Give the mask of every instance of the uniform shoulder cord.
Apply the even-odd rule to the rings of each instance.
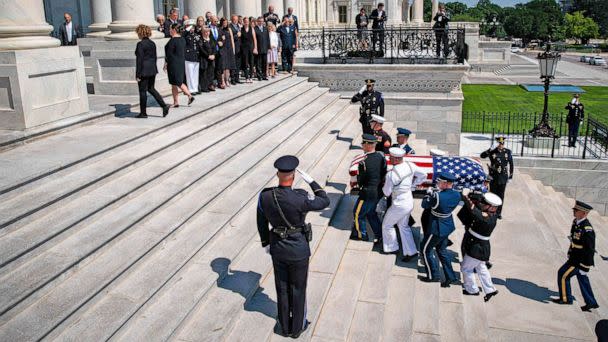
[[[285,216],[279,204],[276,194],[276,188],[273,188],[272,192],[274,201],[279,213],[281,217],[287,225],[289,229],[294,229],[294,228],[289,222]]]

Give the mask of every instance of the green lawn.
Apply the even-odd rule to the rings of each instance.
[[[511,116],[510,121],[506,116],[495,113],[541,113],[543,108],[543,92],[528,92],[516,85],[462,85],[465,100],[463,104],[463,132],[478,132],[482,131],[489,132],[495,131],[508,132],[520,131],[533,125],[534,116]],[[581,101],[585,106],[585,116],[589,115],[608,126],[608,87],[582,87],[586,92],[581,95]],[[560,114],[564,116],[568,112],[563,108],[572,97],[572,93],[552,93],[549,97],[549,111],[555,121],[559,121]],[[553,121],[553,126],[558,129],[558,123]],[[485,112],[486,114],[471,114]],[[485,120],[481,121],[485,115]]]

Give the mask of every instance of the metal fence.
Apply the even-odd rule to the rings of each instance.
[[[382,29],[332,28],[310,29],[302,29],[299,33],[299,50],[318,50],[322,52],[323,63],[342,63],[357,62],[372,63],[376,62],[410,64],[428,64],[463,63],[465,58],[464,28],[446,29],[434,29],[395,26]],[[447,43],[444,47],[441,43],[441,36]],[[440,47],[438,51],[438,41]]]
[[[539,156],[557,158],[608,159],[608,126],[587,115],[579,126],[578,135],[574,147],[569,146],[568,136],[569,128],[566,122],[566,114],[549,114],[550,125],[555,129],[557,136],[552,138],[533,138],[529,132],[540,120],[542,115],[538,113],[485,112],[463,112],[462,121],[462,133],[477,133],[492,141],[497,136],[506,136],[505,144],[514,154],[522,156]]]

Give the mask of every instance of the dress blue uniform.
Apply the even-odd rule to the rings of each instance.
[[[365,80],[367,89],[362,89],[351,98],[351,103],[361,102],[359,122],[362,124],[362,132],[366,134],[374,134],[374,133],[370,125],[370,121],[373,115],[378,115],[384,117],[384,99],[382,93],[374,90],[373,87],[376,80],[370,79]]]
[[[270,252],[273,262],[277,295],[278,319],[283,335],[287,336],[296,337],[307,328],[306,311],[306,292],[308,269],[310,253],[309,240],[312,236],[311,228],[305,222],[306,212],[321,210],[329,206],[330,201],[325,191],[316,182],[311,180],[309,184],[315,195],[311,195],[302,189],[293,189],[289,186],[281,186],[265,189],[260,193],[257,210],[257,226],[263,248],[270,245]],[[295,156],[285,156],[278,159],[274,165],[282,173],[294,172],[299,162]],[[269,222],[273,229],[269,231]]]
[[[424,196],[422,203],[422,207],[431,211],[426,219],[428,220],[425,235],[422,241],[422,249],[426,267],[427,277],[421,280],[432,282],[440,282],[439,266],[434,254],[434,249],[436,250],[444,272],[445,278],[445,282],[441,286],[447,286],[458,281],[451,265],[451,261],[447,251],[448,237],[455,229],[452,213],[460,203],[461,197],[460,193],[452,189],[447,189]],[[453,182],[456,180],[454,176],[448,173],[439,173],[438,180],[444,182]]]
[[[579,131],[580,124],[584,118],[584,105],[578,101],[578,95],[574,97],[576,100],[568,103],[564,108],[568,110],[568,114],[566,118],[566,122],[568,125],[568,147],[576,147],[576,143]]]
[[[570,280],[576,274],[580,289],[585,301],[585,305],[581,309],[586,312],[599,307],[593,293],[587,273],[594,264],[593,258],[595,251],[595,234],[592,225],[586,217],[580,220],[575,219],[572,224],[570,237],[571,243],[568,253],[568,259],[564,265],[559,269],[557,278],[559,293],[559,297],[552,300],[560,304],[571,304],[572,300]],[[577,200],[574,209],[579,211],[588,212],[593,208],[585,203]]]
[[[398,147],[404,149],[406,153],[406,155],[413,155],[415,154],[415,150],[408,144],[402,144],[396,143],[391,146],[392,147]],[[412,132],[409,130],[405,128],[397,128],[397,137],[402,136],[409,138],[409,137]]]

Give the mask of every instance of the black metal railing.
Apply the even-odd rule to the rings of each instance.
[[[446,29],[416,28],[397,26],[381,29],[333,28],[309,29],[302,29],[299,33],[299,50],[316,50],[321,51],[323,63],[342,63],[357,62],[372,63],[376,62],[410,64],[428,64],[463,63],[465,57],[464,28]],[[442,41],[447,42],[444,47]]]
[[[496,136],[506,136],[505,144],[514,154],[522,156],[539,156],[557,158],[608,159],[608,126],[587,115],[580,125],[578,131],[578,136],[573,147],[569,147],[569,127],[566,121],[566,114],[549,114],[550,125],[555,129],[557,135],[552,138],[540,138],[534,139],[529,132],[541,118],[541,113],[484,112],[463,112],[462,121],[462,133],[478,133],[476,134],[466,134],[468,138],[481,141],[486,140],[490,146]]]

